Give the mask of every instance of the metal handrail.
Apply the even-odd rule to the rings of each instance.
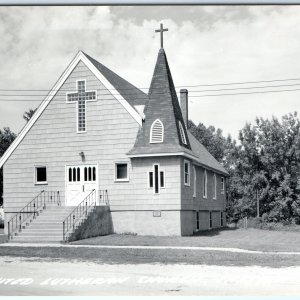
[[[45,209],[47,204],[52,203],[50,204],[55,203],[59,206],[61,205],[59,191],[45,191],[43,190],[35,197],[25,206],[14,216],[9,220],[7,224],[8,228],[8,238],[10,239],[13,234],[17,231],[21,232],[22,230],[22,225],[29,219],[33,216],[34,219],[40,208]]]
[[[96,191],[94,188],[75,209],[67,216],[63,222],[63,241],[67,241],[68,237],[69,234],[75,231],[75,227],[83,218],[88,216],[89,211],[93,208],[95,208],[97,204],[97,200]]]

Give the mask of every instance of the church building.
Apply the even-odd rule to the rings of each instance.
[[[191,235],[198,231],[225,226],[226,218],[226,200],[225,181],[228,173],[207,150],[188,130],[188,91],[181,88],[179,102],[164,48],[161,42],[148,95],[81,50],[70,63],[46,98],[40,105],[35,113],[0,160],[0,165],[3,169],[4,191],[5,230],[13,241],[57,241],[65,239],[86,222],[89,216],[99,208],[105,221],[110,223],[109,233],[135,233],[141,235]],[[162,27],[158,32],[163,33]]]

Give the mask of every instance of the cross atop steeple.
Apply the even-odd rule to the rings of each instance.
[[[156,32],[160,32],[161,42],[161,48],[163,48],[163,32],[168,31],[167,27],[166,29],[163,28],[163,24],[161,22],[160,27],[161,28],[154,31]]]

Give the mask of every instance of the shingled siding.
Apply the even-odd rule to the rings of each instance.
[[[111,208],[112,220],[113,220],[114,232],[118,233],[125,232],[134,232],[139,234],[172,235],[181,235],[180,226],[180,164],[180,157],[150,157],[148,158],[133,158],[131,162],[132,166],[132,173],[131,182],[133,185],[132,194],[135,200],[135,206],[124,207],[122,213],[119,209]],[[148,172],[153,170],[153,164],[159,164],[161,170],[165,172],[165,188],[161,188],[159,194],[154,194],[153,189],[148,187]],[[156,211],[161,216],[154,216]]]
[[[182,219],[187,221],[182,224],[182,232],[190,232],[192,226],[194,232],[196,229],[196,211],[200,211],[200,230],[204,230],[209,229],[209,212],[212,212],[212,228],[217,228],[221,226],[220,217],[220,212],[225,211],[226,199],[225,193],[221,194],[221,179],[222,175],[216,173],[217,179],[217,196],[214,200],[213,197],[214,179],[213,181],[214,172],[207,169],[207,198],[203,198],[203,183],[204,171],[205,169],[199,166],[195,166],[196,170],[196,197],[194,197],[194,174],[192,161],[190,161],[190,186],[184,185],[184,160],[182,157],[181,162],[181,167],[182,193],[181,191],[182,199]],[[224,220],[225,222],[225,213],[223,213]],[[194,211],[194,213],[190,212]]]
[[[114,161],[127,161],[129,165],[129,178],[133,177],[129,159],[126,155],[134,143],[139,125],[125,109],[104,87],[88,68],[80,62],[48,106],[19,145],[5,164],[4,169],[4,204],[6,212],[17,212],[42,190],[61,191],[61,201],[64,203],[65,181],[65,165],[72,165],[93,164],[98,165],[99,189],[108,189],[111,207],[118,207],[135,205],[132,192],[133,186],[132,181],[119,183],[114,183]],[[66,103],[66,91],[74,92],[78,89],[75,82],[79,79],[86,79],[86,90],[97,90],[97,102],[87,102],[86,109],[87,123],[86,121],[87,133],[77,133],[76,117],[77,111],[75,103]],[[48,185],[35,185],[35,165],[47,165],[47,171]],[[79,154],[82,150],[85,154],[85,162],[83,163]],[[5,219],[10,219],[11,214],[7,214]]]

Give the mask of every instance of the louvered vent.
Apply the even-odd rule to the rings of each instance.
[[[181,140],[183,144],[187,145],[187,143],[184,129],[181,122],[179,120],[179,128],[180,132]]]
[[[164,134],[164,127],[162,122],[158,119],[154,121],[151,127],[150,138],[150,143],[161,143],[163,142]]]

